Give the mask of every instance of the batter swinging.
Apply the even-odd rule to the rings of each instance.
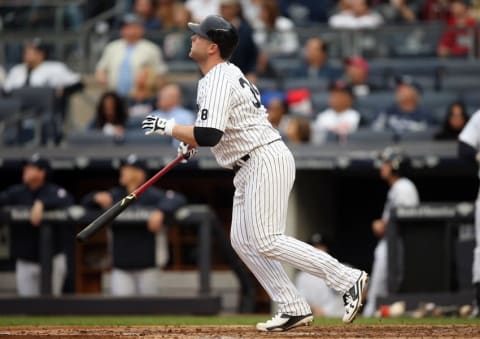
[[[267,120],[267,113],[260,101],[259,91],[245,77],[238,67],[227,62],[238,42],[238,33],[230,23],[218,16],[209,16],[200,24],[189,23],[189,28],[194,32],[189,56],[197,62],[204,76],[199,82],[197,100],[199,110],[194,126],[176,125],[174,120],[167,120],[150,115],[142,123],[146,134],[170,135],[182,141],[178,151],[192,157],[195,153],[186,145],[210,147],[220,166],[233,169],[235,173],[234,182],[235,190],[231,234],[232,245],[240,257],[253,273],[274,302],[278,303],[278,313],[271,319],[256,326],[259,331],[284,331],[297,326],[310,324],[314,319],[311,310],[305,299],[301,297],[285,272],[280,262],[288,263],[296,268],[324,279],[327,285],[342,293],[345,305],[344,322],[348,323],[353,321],[361,305],[366,290],[367,276],[365,272],[345,266],[329,255],[305,243],[284,234],[288,200],[295,176],[295,164],[293,156],[281,139],[280,135]]]

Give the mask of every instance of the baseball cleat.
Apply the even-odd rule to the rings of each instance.
[[[366,288],[368,280],[368,274],[362,271],[360,276],[353,286],[343,295],[343,299],[345,308],[345,312],[342,319],[344,323],[349,323],[353,322],[360,308],[363,304],[366,294],[367,289]]]
[[[307,326],[311,324],[313,320],[313,316],[311,313],[306,315],[294,316],[285,314],[277,313],[273,318],[265,322],[257,323],[256,328],[258,331],[271,332],[287,331],[295,327],[302,326]]]

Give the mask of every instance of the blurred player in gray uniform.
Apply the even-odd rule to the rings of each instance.
[[[218,16],[209,16],[200,24],[189,23],[189,28],[194,32],[189,56],[197,62],[204,76],[199,82],[197,97],[198,111],[195,125],[177,125],[173,119],[168,120],[149,115],[142,123],[147,135],[153,133],[172,136],[182,141],[178,151],[190,157],[194,155],[187,145],[210,147],[220,166],[233,169],[235,173],[234,182],[235,189],[231,233],[232,246],[261,284],[278,307],[278,313],[270,320],[256,324],[259,331],[284,331],[294,327],[311,323],[313,316],[307,301],[298,293],[283,268],[281,262],[287,263],[302,271],[308,272],[325,280],[326,284],[343,295],[345,310],[343,321],[348,323],[353,321],[361,305],[367,281],[367,273],[343,265],[326,253],[296,239],[285,235],[286,215],[289,194],[295,178],[295,164],[293,156],[267,118],[267,113],[260,100],[259,91],[246,78],[239,68],[228,61],[238,42],[238,33],[230,23]]]
[[[376,298],[386,296],[388,291],[388,257],[387,240],[385,236],[387,227],[392,209],[401,206],[414,206],[419,204],[419,194],[413,182],[407,178],[403,177],[403,168],[405,167],[407,159],[400,149],[393,147],[387,147],[382,153],[380,157],[381,162],[380,175],[388,184],[390,188],[387,195],[387,198],[381,218],[373,221],[372,226],[373,233],[380,239],[375,249],[370,282],[368,292],[368,301],[363,311],[363,315],[369,317],[374,315],[376,308]]]
[[[461,157],[478,164],[480,157],[480,110],[478,110],[470,119],[462,131],[459,136],[459,141],[458,152]],[[476,245],[474,251],[473,266],[472,270],[473,278],[472,280],[476,290],[476,300],[477,308],[480,308],[480,192],[476,200],[475,218],[475,223]],[[477,311],[477,317],[479,314],[478,309]]]

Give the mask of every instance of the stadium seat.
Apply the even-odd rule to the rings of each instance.
[[[18,99],[12,98],[0,98],[0,132],[3,136],[1,141],[6,144],[11,144],[18,140],[19,134],[20,133],[19,128],[21,108],[21,103]]]
[[[405,132],[400,135],[399,136],[399,140],[408,142],[409,141],[429,141],[433,140],[433,138],[434,134],[438,131],[438,127],[434,126],[427,128],[426,130],[413,132]]]
[[[11,97],[21,101],[21,110],[20,119],[23,120],[33,118],[35,126],[34,129],[33,144],[38,145],[47,141],[47,139],[57,138],[58,135],[61,129],[60,125],[61,123],[55,111],[55,90],[50,87],[24,87],[13,90],[11,93]]]

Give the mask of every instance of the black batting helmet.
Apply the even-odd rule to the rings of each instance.
[[[209,15],[200,24],[188,22],[188,27],[196,34],[210,40],[219,46],[220,54],[224,60],[228,60],[231,56],[238,43],[238,33],[235,27],[229,22],[222,17],[217,15]]]
[[[392,168],[392,172],[398,176],[401,176],[405,174],[405,170],[409,165],[410,161],[408,156],[404,153],[402,149],[398,147],[386,147],[379,156],[379,160],[383,163],[389,163]]]

